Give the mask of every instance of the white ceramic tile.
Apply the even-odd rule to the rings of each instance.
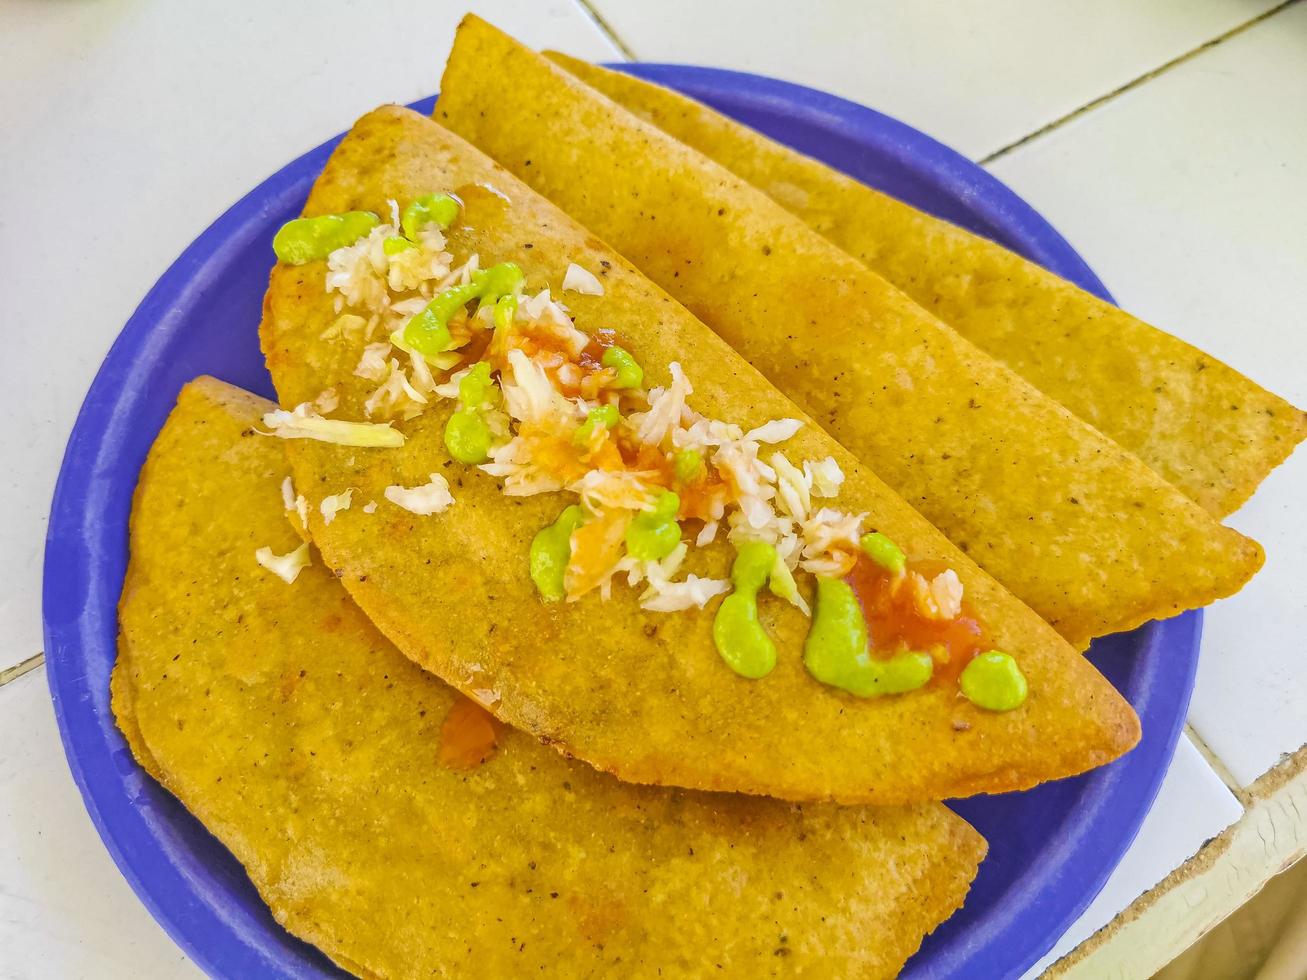
[[[1307,124],[1307,6],[1297,5],[1000,160],[992,169],[1045,214],[1085,256],[1125,307],[1211,352],[1297,404],[1307,407],[1307,272]],[[1307,740],[1307,509],[1307,450],[1301,449],[1230,523],[1261,541],[1269,554],[1265,568],[1242,593],[1209,609],[1191,722],[1213,751],[1244,785]]]
[[[734,68],[796,81],[847,97],[898,117],[977,159],[1018,139],[1274,6],[1275,0],[1058,0],[990,0],[984,3],[959,3],[943,0],[796,3],[791,0],[594,0],[595,8],[637,58]]]
[[[1098,930],[1143,893],[1198,851],[1202,844],[1239,819],[1244,810],[1186,737],[1182,737],[1153,807],[1134,842],[1097,897],[1049,953],[1024,976],[1031,979]]]
[[[55,724],[43,667],[0,689],[0,979],[29,980],[46,977],[130,980],[141,978],[189,978],[202,976],[150,916],[116,868],[91,823],[66,765]]]
[[[52,489],[63,447],[83,394],[111,341],[157,276],[208,223],[261,179],[384,101],[411,101],[435,91],[457,20],[467,6],[414,0],[373,0],[331,4],[314,0],[252,4],[109,0],[94,3],[11,1],[0,4],[0,256],[7,292],[0,370],[0,459],[6,460],[0,492],[0,669],[41,650],[39,603],[41,550]],[[490,0],[473,6],[533,44],[578,48],[595,59],[611,59],[616,52],[574,0]]]

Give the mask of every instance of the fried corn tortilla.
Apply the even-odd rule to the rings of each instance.
[[[715,603],[671,615],[642,609],[634,590],[619,582],[607,601],[593,590],[574,602],[543,603],[529,575],[527,553],[533,537],[573,501],[560,492],[508,497],[485,471],[452,462],[441,437],[454,405],[440,400],[414,419],[396,423],[407,439],[401,448],[363,449],[308,440],[287,442],[297,492],[306,496],[311,538],[365,613],[405,653],[515,726],[627,781],[761,794],[788,799],[897,804],[1021,788],[1104,764],[1136,744],[1138,719],[1116,691],[1048,625],[995,582],[817,426],[807,423],[781,447],[796,461],[833,457],[846,474],[838,503],[899,543],[911,557],[941,561],[957,571],[968,598],[989,625],[994,645],[1014,655],[1030,683],[1024,706],[1005,713],[982,710],[945,685],[878,699],[860,699],[815,682],[801,656],[810,621],[789,603],[764,595],[759,614],[780,655],[776,668],[758,681],[733,674],[713,646]],[[361,119],[335,151],[305,204],[307,216],[363,210],[389,214],[390,204],[449,189],[466,201],[460,220],[445,232],[445,246],[458,262],[475,253],[484,267],[507,260],[521,264],[528,294],[559,283],[570,263],[602,272],[603,295],[565,294],[579,329],[615,328],[654,386],[670,384],[670,363],[678,360],[697,387],[686,406],[747,429],[803,414],[717,336],[593,236],[463,140],[406,108],[382,107]],[[260,336],[281,404],[300,405],[330,389],[340,419],[362,420],[375,383],[355,375],[361,348],[335,334],[339,298],[325,290],[326,262],[278,264],[272,273]],[[386,491],[423,485],[433,473],[446,476],[455,502],[444,512],[421,516],[394,504]],[[720,537],[687,558],[688,571],[724,579],[735,551]],[[355,501],[377,503],[372,513],[357,505],[324,522],[319,502],[350,487]]]
[[[286,464],[280,444],[253,433],[268,403],[209,378],[188,385],[143,468],[131,521],[131,559],[121,606],[120,658],[113,675],[114,711],[136,755],[239,859],[280,923],[356,974],[373,977],[488,976],[755,976],[773,973],[892,977],[928,932],[960,905],[986,847],[971,827],[940,805],[887,809],[787,805],[778,801],[629,786],[558,755],[520,732],[505,730],[489,760],[467,772],[441,766],[442,725],[457,701],[455,692],[407,660],[376,631],[317,558],[289,585],[255,563],[256,548],[290,551],[298,542],[279,497]]]
[[[670,89],[554,52],[545,55],[591,86],[755,186],[835,244],[856,257],[975,344],[1131,452],[1192,499],[1220,518],[1235,510],[1307,434],[1307,415],[1215,358],[1105,302],[996,243],[898,201]]]
[[[434,115],[600,236],[710,326],[977,562],[1076,645],[1232,594],[1261,567],[1261,547],[1218,522],[1132,456],[959,336],[873,272],[741,179],[632,114],[486,23],[471,15],[460,26]]]

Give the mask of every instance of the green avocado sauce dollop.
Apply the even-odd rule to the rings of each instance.
[[[450,350],[453,344],[448,324],[455,314],[474,299],[493,305],[503,296],[511,293],[524,279],[522,271],[515,263],[505,262],[474,273],[470,282],[452,287],[437,295],[404,325],[402,337],[406,345],[425,355],[434,355]]]
[[[551,602],[563,600],[565,593],[565,573],[571,554],[570,537],[584,519],[584,510],[578,505],[571,505],[565,508],[557,520],[537,533],[532,540],[529,551],[529,565],[530,575],[544,601]]]
[[[273,248],[278,260],[293,265],[301,265],[326,258],[331,252],[354,243],[371,232],[380,222],[378,216],[372,212],[352,211],[343,213],[295,219],[283,225],[274,236]]]
[[[819,576],[812,626],[804,645],[804,662],[810,674],[819,681],[862,697],[875,697],[915,690],[925,685],[933,675],[933,660],[926,652],[904,651],[887,660],[872,657],[869,649],[867,625],[853,589],[845,580]]]
[[[963,670],[959,680],[962,692],[973,704],[985,709],[998,712],[1014,710],[1025,702],[1028,691],[1027,682],[1014,658],[1005,652],[995,650],[977,655]]]
[[[460,381],[458,399],[461,406],[448,418],[443,435],[445,446],[453,459],[469,465],[485,463],[488,459],[492,441],[492,434],[481,410],[495,392],[489,362],[481,361],[476,363]]]
[[[670,555],[681,542],[681,530],[676,518],[680,505],[679,495],[670,491],[664,491],[651,508],[636,515],[625,532],[625,543],[627,554],[640,561],[660,561]]]
[[[776,551],[771,545],[755,541],[742,544],[732,566],[731,575],[734,591],[723,600],[714,618],[712,631],[714,643],[723,660],[738,674],[752,680],[768,675],[776,664],[777,654],[775,646],[758,618],[757,594],[767,581],[776,563]]]

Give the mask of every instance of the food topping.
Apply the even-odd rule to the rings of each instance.
[[[775,566],[777,555],[772,545],[757,541],[743,543],[738,551],[731,572],[733,591],[722,602],[714,618],[713,627],[714,643],[720,655],[737,674],[754,679],[766,676],[776,665],[777,652],[774,644],[759,620],[757,596]]]
[[[628,351],[618,346],[610,346],[603,353],[601,362],[604,367],[612,369],[615,373],[613,387],[619,389],[632,389],[639,388],[643,382],[643,370]]]
[[[412,513],[424,516],[441,513],[455,502],[450,492],[448,481],[439,473],[432,473],[427,484],[411,488],[392,485],[387,487],[384,492],[384,498],[399,507]]]
[[[444,433],[444,443],[452,458],[464,464],[481,464],[488,461],[490,448],[497,434],[501,436],[507,433],[506,419],[501,412],[497,412],[498,390],[492,383],[489,363],[481,361],[463,373],[458,382],[458,399],[460,406],[447,421]]]
[[[379,218],[371,212],[352,211],[341,214],[332,214],[294,220],[282,226],[273,238],[273,249],[278,259],[289,264],[298,265],[325,258],[335,250],[352,244],[379,224]]]
[[[262,420],[271,435],[285,439],[309,439],[346,446],[389,448],[402,446],[405,440],[403,434],[386,423],[382,424],[328,419],[310,411],[313,403],[303,403],[291,411],[278,409],[265,414]]]
[[[438,294],[418,313],[409,320],[403,330],[402,339],[409,348],[425,356],[441,355],[462,346],[468,339],[460,335],[457,339],[450,329],[450,320],[474,300],[493,305],[503,295],[511,292],[521,284],[523,276],[520,269],[512,263],[502,263],[489,269],[473,273],[468,282],[452,287]]]
[[[340,511],[348,510],[352,503],[353,489],[347,489],[341,493],[327,496],[322,499],[319,506],[324,525],[329,525]]]
[[[864,535],[860,540],[861,549],[876,564],[894,576],[903,575],[906,565],[906,557],[902,550],[887,536],[880,532],[872,532]]]
[[[961,583],[955,572],[938,562],[904,561],[903,571],[895,575],[864,555],[847,576],[847,581],[856,594],[869,627],[872,651],[881,656],[888,656],[897,651],[915,650],[929,653],[935,661],[935,682],[942,684],[955,684],[960,674],[976,654],[992,649],[993,644],[980,620],[964,600]]]
[[[904,650],[887,659],[874,656],[868,640],[867,623],[852,586],[842,579],[818,577],[815,616],[804,649],[805,664],[812,675],[823,682],[862,697],[872,697],[906,692],[923,686],[933,675],[933,661],[929,654]]]
[[[600,281],[593,273],[574,263],[570,263],[563,278],[562,287],[563,291],[571,291],[586,295],[600,296],[604,295],[604,289]]]
[[[960,682],[962,693],[973,703],[982,708],[994,711],[1010,711],[1023,704],[1027,695],[1027,682],[1015,661],[1009,654],[999,651],[989,651],[974,658],[961,673]]]
[[[416,242],[427,227],[433,224],[442,231],[450,227],[458,217],[461,209],[459,202],[449,194],[431,194],[422,196],[407,205],[402,214],[401,225],[406,241]]]
[[[255,557],[257,564],[276,575],[288,584],[293,583],[303,568],[311,564],[309,545],[305,543],[285,555],[276,555],[270,548],[265,546],[256,550]]]
[[[543,600],[549,602],[560,601],[566,596],[564,580],[571,553],[571,536],[584,519],[585,513],[579,505],[569,505],[554,523],[536,533],[529,548],[529,569],[531,578]]]
[[[615,405],[607,404],[590,410],[585,420],[577,429],[572,440],[579,446],[594,452],[601,446],[606,436],[604,430],[614,428],[620,420],[620,413]]]
[[[700,608],[728,591],[713,617],[713,639],[722,658],[742,677],[761,678],[773,669],[778,654],[758,612],[763,587],[813,619],[803,658],[815,679],[863,698],[895,694],[971,676],[972,699],[984,706],[1015,705],[1016,662],[972,668],[990,646],[982,625],[965,603],[963,584],[956,571],[939,563],[913,562],[887,534],[863,528],[863,516],[836,506],[845,476],[836,458],[794,460],[782,449],[805,424],[794,418],[771,419],[750,429],[699,414],[688,402],[695,389],[678,362],[666,365],[666,384],[646,388],[646,370],[612,329],[580,330],[549,288],[528,292],[521,268],[509,260],[486,266],[475,253],[457,263],[444,234],[461,216],[457,197],[431,193],[401,208],[391,201],[389,222],[356,218],[353,238],[335,237],[341,221],[283,229],[284,241],[336,242],[324,256],[319,245],[292,253],[327,259],[326,290],[336,294],[337,319],[322,335],[360,350],[355,374],[375,385],[362,406],[371,423],[323,418],[337,406],[334,397],[264,417],[274,435],[362,446],[402,445],[404,437],[390,422],[404,423],[453,400],[442,434],[450,458],[496,478],[509,497],[562,491],[574,497],[554,523],[536,533],[526,558],[531,578],[544,602],[575,601],[592,592],[608,599],[614,579],[624,575],[645,610],[673,612]],[[434,473],[424,487],[387,487],[385,499],[415,514],[438,514],[454,503],[446,479]],[[713,543],[723,531],[736,552],[730,580],[678,575],[691,550]],[[582,265],[570,263],[560,290],[601,297],[604,285]],[[321,502],[324,522],[350,504],[347,490],[341,504]],[[815,579],[815,611],[805,595]]]
[[[665,491],[650,508],[642,511],[631,520],[625,531],[626,554],[638,561],[660,561],[670,555],[681,542],[681,529],[676,519],[680,506],[679,496],[671,491]]]

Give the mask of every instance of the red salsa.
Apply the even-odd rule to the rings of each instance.
[[[493,755],[502,723],[476,702],[460,695],[452,705],[442,724],[440,735],[439,760],[446,767],[461,771],[468,771],[476,768]]]
[[[951,620],[930,619],[922,615],[914,602],[911,590],[902,584],[896,589],[893,575],[865,555],[860,555],[846,579],[859,601],[866,620],[873,654],[888,658],[905,649],[929,652],[936,664],[932,682],[938,685],[955,685],[963,669],[978,653],[993,648],[985,627],[965,598],[959,616]],[[907,571],[918,573],[929,579],[947,569],[947,564],[936,561],[908,561]]]

